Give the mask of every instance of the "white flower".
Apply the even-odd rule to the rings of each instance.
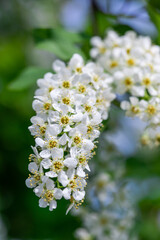
[[[33,108],[37,115],[31,118],[32,125],[29,129],[35,138],[35,146],[34,150],[35,154],[32,155],[29,169],[32,173],[26,181],[27,186],[34,189],[35,194],[40,197],[39,204],[40,207],[47,207],[51,210],[55,209],[57,205],[56,201],[62,197],[71,201],[71,205],[68,210],[73,206],[79,206],[85,195],[86,177],[87,179],[86,170],[90,171],[88,161],[93,155],[93,150],[95,146],[96,140],[100,133],[99,129],[103,120],[108,114],[109,107],[111,102],[115,97],[112,91],[112,79],[109,75],[104,73],[103,69],[94,63],[89,63],[85,65],[82,57],[75,53],[67,65],[59,60],[56,60],[53,64],[53,68],[56,74],[49,73],[45,74],[44,78],[37,81],[39,88],[35,93],[35,99],[33,102]]]
[[[130,102],[128,101],[122,101],[121,104],[121,108],[124,110],[126,110],[126,115],[132,117],[136,116],[140,116],[142,110],[140,106],[140,104],[138,98],[134,97],[130,97]]]
[[[53,189],[47,190],[44,192],[39,200],[39,205],[40,207],[45,208],[48,206],[49,206],[49,210],[51,211],[57,207],[57,203],[56,200],[58,200],[62,198],[62,191],[59,189],[55,188]]]

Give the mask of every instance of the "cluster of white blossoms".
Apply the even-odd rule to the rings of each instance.
[[[133,228],[135,215],[134,209],[132,205],[127,198],[126,194],[124,189],[119,189],[117,185],[116,187],[115,182],[109,181],[105,186],[107,191],[102,193],[108,195],[108,204],[107,202],[97,210],[89,209],[86,207],[80,209],[80,215],[82,219],[83,223],[83,227],[76,230],[75,235],[78,240],[126,240],[130,239],[134,240],[138,239],[134,236],[130,236],[131,229]]]
[[[88,160],[93,156],[96,140],[100,133],[101,122],[108,117],[108,110],[111,102],[115,97],[110,86],[112,82],[112,78],[107,74],[105,74],[102,68],[91,62],[85,65],[81,56],[75,53],[67,66],[63,61],[57,60],[53,63],[53,67],[55,74],[49,73],[45,74],[44,78],[37,80],[38,88],[35,93],[35,99],[33,102],[33,108],[37,115],[31,118],[32,126],[29,127],[30,132],[35,138],[35,146],[32,147],[34,154],[30,155],[29,169],[30,173],[26,183],[29,188],[34,188],[34,192],[39,198],[39,206],[43,208],[49,206],[50,212],[57,207],[57,201],[63,197],[71,202],[69,209],[74,206],[77,207],[82,203],[85,196],[85,190],[87,174],[85,170],[90,171]]]
[[[159,126],[157,127],[148,127],[144,132],[141,137],[141,143],[143,146],[147,146],[148,148],[148,146],[152,148],[155,147],[159,147],[160,145],[160,128]]]
[[[92,180],[88,185],[86,198],[87,200],[87,204],[85,207],[81,207],[78,211],[73,211],[73,214],[80,216],[82,221],[82,227],[77,229],[75,233],[76,239],[81,240],[137,240],[136,236],[131,234],[135,223],[135,208],[130,195],[131,189],[129,189],[129,183],[127,184],[123,180],[123,160],[118,159],[122,164],[118,168],[115,164],[113,172],[113,162],[118,162],[114,155],[119,155],[115,147],[109,154],[109,159],[107,154],[105,154],[106,161],[106,165],[100,165],[101,159],[103,163],[103,159],[101,157],[101,152],[97,152],[100,163],[92,162],[93,165],[96,165],[95,171]],[[110,143],[103,138],[100,144],[101,150],[106,151],[106,146],[110,147]],[[117,171],[122,167],[121,176]],[[112,173],[105,173],[104,169]],[[105,142],[105,146],[101,145]]]
[[[116,32],[112,31],[108,31],[106,36],[104,40],[99,37],[94,37],[90,40],[93,46],[90,53],[92,58],[95,58],[97,62],[108,72],[112,74],[116,94],[130,94],[128,100],[121,102],[121,108],[126,111],[126,115],[132,117],[139,117],[143,121],[145,121],[148,128],[152,127],[151,132],[155,131],[156,127],[160,124],[160,59],[160,47],[156,45],[153,45],[150,38],[145,36],[137,36],[135,32],[131,31],[127,32],[124,36],[119,36]]]
[[[111,102],[115,97],[113,90],[117,94],[123,94],[126,100],[120,103],[121,109],[125,110],[127,116],[139,118],[146,123],[147,129],[141,140],[142,143],[150,145],[158,145],[160,142],[159,126],[160,120],[160,48],[152,44],[149,37],[137,36],[135,32],[130,31],[121,37],[113,31],[108,31],[104,41],[99,37],[93,37],[91,40],[93,47],[90,52],[91,57],[95,59],[96,63],[90,62],[85,65],[82,57],[75,53],[67,65],[63,62],[57,59],[53,64],[53,68],[56,74],[50,73],[45,74],[44,78],[37,81],[38,88],[35,93],[35,99],[33,102],[33,108],[36,112],[36,116],[31,118],[32,126],[28,127],[35,138],[35,145],[33,149],[34,154],[30,155],[29,169],[30,173],[29,177],[26,181],[26,185],[30,188],[34,188],[35,194],[40,198],[39,202],[39,206],[44,208],[48,206],[51,211],[57,207],[57,201],[63,197],[71,202],[69,210],[74,206],[77,207],[82,203],[85,196],[85,188],[88,175],[85,171],[90,171],[88,161],[94,154],[95,145],[100,134],[100,129],[102,125],[102,121],[108,118],[108,113]]]

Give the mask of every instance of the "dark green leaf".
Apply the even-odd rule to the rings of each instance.
[[[158,33],[157,38],[157,43],[160,44],[160,15],[155,8],[153,8],[149,3],[148,5],[147,9],[148,7],[148,12],[152,21],[157,29]]]
[[[48,40],[37,44],[37,48],[48,51],[54,54],[59,58],[66,61],[70,59],[74,53],[78,53],[84,57],[84,55],[82,51],[76,46],[72,43],[67,42],[63,41],[60,41]]]
[[[29,87],[35,83],[37,79],[43,77],[44,74],[48,71],[47,69],[43,69],[38,67],[29,67],[25,69],[25,70],[20,73],[20,75],[9,84],[8,87],[9,90],[20,91],[25,89]]]
[[[33,33],[33,37],[35,41],[35,42],[39,43],[37,42],[43,41],[47,39],[52,39],[53,35],[53,33],[51,28],[44,28],[46,29],[42,28],[36,28],[35,30],[34,28],[32,35]]]
[[[52,30],[54,38],[61,40],[59,41],[63,41],[67,42],[65,41],[72,43],[78,43],[82,42],[83,38],[79,33],[78,33],[67,31],[66,30],[62,28],[57,28],[59,29],[54,29]]]
[[[36,43],[46,40],[51,40],[63,41],[73,43],[78,43],[82,42],[83,38],[81,34],[74,32],[68,31],[62,28],[50,28],[46,29],[40,28],[38,28],[33,30],[33,36],[35,40]]]
[[[160,1],[158,0],[147,0],[148,3],[153,7],[158,10],[160,10]]]

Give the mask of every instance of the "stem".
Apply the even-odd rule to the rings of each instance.
[[[93,35],[98,35],[99,31],[98,30],[97,19],[96,15],[97,11],[97,7],[95,1],[96,0],[91,0],[91,6],[92,10],[91,8],[91,13],[92,27]]]

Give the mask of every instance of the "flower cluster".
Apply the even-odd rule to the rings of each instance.
[[[127,240],[130,235],[130,232],[133,227],[135,215],[134,209],[131,204],[127,198],[127,194],[124,189],[119,189],[115,182],[109,181],[105,186],[105,188],[103,194],[108,194],[108,198],[106,198],[106,202],[102,205],[98,211],[92,209],[92,210],[86,209],[88,208],[80,209],[80,215],[82,219],[83,223],[83,227],[76,230],[75,236],[80,240],[95,240],[93,239],[100,240]],[[131,237],[128,239],[136,239],[135,237]]]
[[[122,175],[116,174],[119,170],[115,164],[113,172],[113,162],[117,163],[117,159],[114,158],[116,153],[118,156],[119,154],[115,147],[110,153],[109,159],[105,153],[106,165],[100,166],[100,163],[93,162],[96,166],[96,170],[97,174],[94,173],[92,181],[88,184],[87,195],[87,199],[88,203],[85,207],[81,207],[78,211],[73,211],[73,214],[80,216],[83,223],[82,227],[77,229],[75,233],[76,239],[81,240],[124,240],[131,239],[133,240],[138,239],[130,234],[134,226],[135,210],[130,194],[129,183],[125,185],[122,179]],[[101,144],[105,143],[105,146],[110,146],[110,143],[103,138]],[[123,172],[123,161],[119,160],[122,164],[118,167],[121,168],[122,165],[122,169],[121,173]],[[104,168],[113,174],[112,175],[103,171]],[[106,151],[106,147],[100,146],[102,150]],[[101,163],[101,156],[98,156],[100,161]],[[111,152],[113,155],[111,159]]]
[[[116,88],[116,92],[122,94],[127,92],[131,93],[131,95],[139,97],[143,97],[147,94],[150,96],[158,96],[160,89],[160,84],[159,80],[160,72],[159,66],[160,62],[160,50],[159,46],[152,45],[150,37],[137,36],[135,32],[131,31],[122,36],[118,36],[116,32],[112,31],[108,31],[106,37],[103,41],[98,37],[94,37],[90,40],[93,46],[90,53],[92,58],[95,58],[100,65],[108,72],[112,73],[114,79],[114,83]]]
[[[142,146],[147,146],[148,148],[148,146],[152,148],[155,147],[159,147],[160,145],[160,128],[159,126],[157,127],[148,127],[144,132],[141,137],[141,142]]]
[[[31,118],[32,125],[29,129],[35,138],[35,147],[32,147],[34,152],[30,157],[29,170],[31,173],[26,181],[26,185],[30,188],[34,188],[35,194],[40,198],[39,202],[39,206],[44,208],[48,206],[51,211],[57,207],[57,201],[63,197],[71,202],[69,209],[73,206],[79,206],[83,201],[85,194],[86,179],[87,177],[86,170],[90,171],[88,160],[93,156],[96,140],[100,133],[101,122],[108,117],[108,110],[111,102],[115,97],[110,86],[112,79],[109,75],[104,73],[102,68],[91,62],[85,65],[81,56],[75,53],[67,66],[63,61],[57,60],[53,63],[53,68],[56,74],[48,73],[43,77],[45,78],[37,80],[38,88],[35,93],[35,99],[33,102],[33,108],[36,112],[36,116]]]
[[[97,61],[107,72],[112,73],[116,93],[121,94],[127,93],[131,96],[128,100],[121,103],[121,108],[126,111],[127,116],[134,117],[139,117],[143,121],[145,121],[148,127],[154,127],[154,128],[160,124],[160,67],[159,69],[160,61],[160,47],[152,44],[150,37],[137,36],[135,32],[129,31],[124,36],[120,36],[113,31],[109,31],[106,37],[103,41],[98,37],[93,37],[91,41],[93,46],[91,50],[91,56],[97,60]]]

